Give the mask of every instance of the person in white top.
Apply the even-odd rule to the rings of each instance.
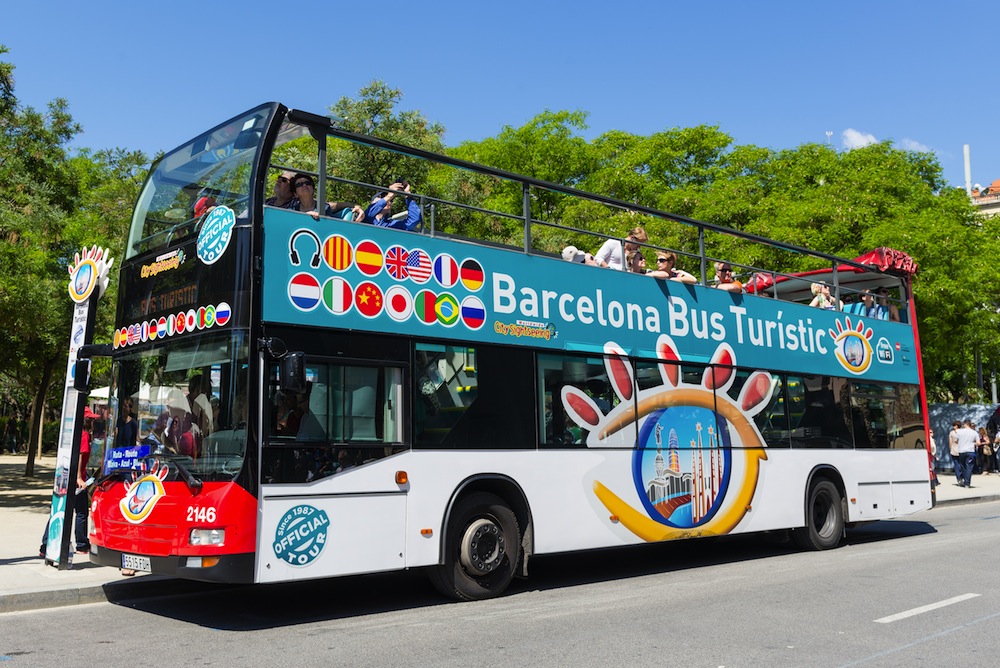
[[[957,443],[957,448],[959,455],[959,465],[961,469],[961,475],[960,486],[971,488],[971,479],[975,457],[976,449],[979,439],[979,435],[973,427],[971,421],[965,420],[962,428],[958,430],[956,435]]]
[[[594,256],[595,260],[602,266],[618,270],[625,270],[625,261],[626,255],[639,248],[639,243],[645,243],[648,239],[646,232],[642,227],[635,227],[628,235],[624,244],[624,248],[620,239],[608,239]]]

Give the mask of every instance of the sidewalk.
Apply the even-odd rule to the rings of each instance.
[[[72,567],[64,571],[47,565],[37,554],[51,504],[51,492],[54,480],[55,458],[52,454],[35,460],[34,478],[23,477],[27,455],[0,454],[0,529],[4,537],[0,545],[0,613],[76,604],[108,601],[110,597],[123,597],[131,590],[139,597],[150,585],[167,580],[161,576],[143,575],[123,577],[119,570],[92,564],[86,555],[72,555]]]
[[[23,477],[26,455],[0,454],[0,526],[4,539],[0,545],[0,613],[154,595],[170,590],[177,584],[176,580],[164,576],[144,575],[124,578],[117,569],[94,565],[84,555],[75,555],[71,569],[62,570],[46,565],[38,556],[38,550],[51,502],[55,457],[47,456],[35,461],[35,475],[32,479]],[[972,489],[958,487],[953,474],[941,472],[939,478],[941,483],[937,488],[937,506],[1000,500],[1000,475],[974,476]]]

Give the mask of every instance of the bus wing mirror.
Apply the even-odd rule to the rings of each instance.
[[[80,358],[75,361],[73,380],[73,386],[76,391],[83,393],[89,393],[92,360],[89,358]]]
[[[301,352],[288,352],[281,360],[280,364],[279,379],[279,384],[282,391],[298,394],[306,392],[307,388],[305,369],[305,355]]]

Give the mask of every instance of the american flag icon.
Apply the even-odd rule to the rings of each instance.
[[[427,253],[419,249],[414,249],[409,252],[407,260],[407,264],[409,268],[409,275],[410,279],[417,283],[424,283],[428,281],[432,272],[432,261]]]

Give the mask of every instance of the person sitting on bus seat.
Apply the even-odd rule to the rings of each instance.
[[[297,173],[292,180],[296,200],[293,209],[299,211],[308,212],[315,220],[319,220],[318,205],[315,199],[315,183],[309,174]],[[359,221],[364,219],[364,211],[358,206],[349,203],[339,202],[327,202],[324,208],[324,215],[328,217],[335,217],[345,209],[351,209],[355,215],[354,220]]]
[[[630,273],[635,273],[644,275],[648,273],[646,267],[646,263],[644,255],[640,249],[636,249],[627,253],[626,260],[626,270]]]
[[[584,264],[592,266],[601,266],[595,259],[593,255],[580,250],[575,246],[570,245],[564,248],[562,252],[562,257],[565,261]]]
[[[896,304],[888,302],[888,297],[889,293],[888,289],[884,287],[879,287],[876,292],[878,305],[887,313],[888,320],[895,322],[899,322],[901,321],[899,309]]]
[[[715,287],[724,290],[734,293],[742,293],[743,289],[742,283],[735,278],[731,264],[725,262],[717,261],[714,264],[716,274],[715,279]]]
[[[663,280],[670,280],[680,282],[687,284],[693,284],[697,283],[696,277],[686,271],[675,268],[676,260],[676,254],[668,251],[666,252],[657,252],[657,269],[646,272],[648,276]]]
[[[627,254],[638,249],[640,243],[645,243],[648,239],[646,231],[641,227],[635,227],[630,232],[623,245],[621,239],[608,239],[594,256],[600,266],[620,270],[627,269],[625,262]]]
[[[202,196],[196,201],[193,209],[194,213],[194,218],[196,219],[212,211],[216,205],[216,201],[214,197],[208,196]]]
[[[849,312],[857,315],[884,320],[888,319],[888,311],[883,307],[876,303],[875,296],[870,290],[865,290],[861,296],[861,300],[853,305]]]
[[[422,214],[418,203],[409,195],[411,186],[406,180],[398,180],[390,186],[390,191],[377,194],[364,213],[364,219],[376,226],[413,231],[422,221]],[[405,211],[395,215],[391,214],[391,202],[397,193],[392,191],[402,191],[406,193],[405,204]]]
[[[813,300],[810,302],[810,306],[821,308],[828,310],[838,310],[843,309],[843,303],[841,302],[838,309],[837,300],[831,295],[829,285],[819,282],[811,284],[811,291],[814,296]]]
[[[297,203],[295,199],[292,182],[295,177],[295,173],[291,171],[283,171],[278,177],[274,184],[273,192],[275,194],[265,200],[265,205],[290,209],[296,208]]]

